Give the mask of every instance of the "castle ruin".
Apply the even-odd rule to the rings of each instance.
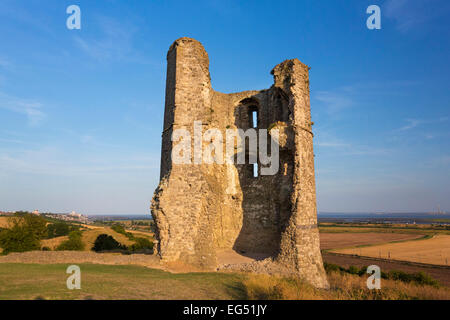
[[[177,40],[171,45],[167,55],[167,73],[164,124],[162,135],[162,144],[160,182],[153,197],[151,209],[156,226],[156,240],[155,251],[163,262],[179,261],[206,270],[218,270],[220,253],[230,251],[245,256],[257,256],[280,267],[320,288],[328,287],[321,256],[317,218],[312,125],[310,111],[308,67],[297,59],[287,60],[275,66],[271,72],[275,82],[269,89],[226,94],[212,90],[209,68],[209,58],[201,43],[193,39],[184,37]],[[184,128],[193,135],[193,121],[201,121],[201,130],[239,128],[245,130],[253,127],[271,130],[277,128],[279,133],[279,171],[273,175],[258,175],[262,165],[259,159],[254,163],[238,164],[197,163],[185,164],[174,164],[171,155],[176,142],[171,139],[175,129]]]

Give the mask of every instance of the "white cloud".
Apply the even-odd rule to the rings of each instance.
[[[334,114],[340,111],[353,105],[353,101],[349,94],[348,90],[342,89],[332,91],[319,91],[315,96],[316,99],[326,105],[326,109],[329,114]]]
[[[43,147],[36,149],[12,150],[0,152],[0,173],[5,169],[5,173],[20,173],[59,176],[81,176],[93,174],[118,174],[120,173],[144,170],[146,171],[159,168],[159,158],[150,154],[127,155],[123,157],[100,159],[83,159],[51,147]]]
[[[422,119],[417,119],[409,118],[404,120],[408,123],[402,127],[397,130],[400,131],[405,131],[413,129],[420,126],[424,124],[431,124],[435,123],[444,122],[448,121],[448,117],[441,117],[437,119],[426,120]]]
[[[133,37],[137,30],[137,27],[128,23],[120,22],[108,17],[99,17],[97,21],[100,32],[100,36],[94,37],[87,37],[75,36],[74,39],[77,46],[88,55],[96,60],[105,62],[110,61],[129,61],[143,63],[148,63],[135,49],[133,45]]]
[[[421,27],[430,21],[449,12],[450,7],[447,0],[387,0],[384,5],[382,12],[388,18],[395,20],[397,29],[402,32],[406,32],[417,27]]]
[[[398,129],[400,131],[404,131],[412,129],[416,127],[424,122],[423,120],[415,119],[406,119],[404,120],[408,123],[406,125]]]
[[[28,121],[28,124],[32,126],[37,126],[45,119],[46,115],[42,110],[43,105],[39,102],[32,100],[24,99],[10,96],[0,92],[0,108],[8,110],[17,113],[25,115]]]

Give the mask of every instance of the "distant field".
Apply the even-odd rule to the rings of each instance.
[[[330,252],[358,255],[377,258],[408,261],[422,263],[441,265],[446,265],[450,264],[450,235],[437,235],[430,239],[413,241],[408,241],[397,243],[391,243],[359,248],[353,248],[333,250]]]
[[[443,226],[420,225],[388,224],[355,224],[347,223],[343,224],[331,223],[319,223],[319,230],[321,234],[326,233],[346,233],[344,232],[353,233],[386,233],[419,234],[445,234],[450,235],[450,230]]]
[[[400,241],[416,239],[423,237],[423,235],[417,234],[386,233],[377,233],[373,232],[367,233],[351,233],[348,232],[344,233],[321,233],[320,236],[321,249],[324,250],[331,249],[335,249],[349,247],[353,246],[370,245],[385,243],[395,241]]]

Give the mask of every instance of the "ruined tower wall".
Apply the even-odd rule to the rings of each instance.
[[[192,39],[183,38],[178,40],[170,47],[167,58],[168,62],[165,115],[161,161],[161,181],[155,193],[152,209],[157,229],[157,250],[163,260],[168,261],[180,260],[208,268],[216,264],[212,227],[214,223],[215,211],[205,210],[207,202],[214,198],[213,191],[209,186],[201,165],[187,164],[174,164],[171,158],[171,153],[175,143],[171,141],[172,133],[177,129],[183,129],[188,130],[193,141],[194,134],[193,127],[194,121],[203,121],[210,110],[211,90],[208,56],[199,42]]]
[[[217,254],[222,250],[234,250],[242,254],[261,253],[319,287],[327,287],[327,282],[323,268],[317,226],[314,161],[310,115],[308,67],[296,59],[283,62],[273,69],[274,84],[270,89],[227,94],[214,91],[211,87],[208,56],[202,45],[194,39],[180,38],[170,47],[168,55],[166,98],[161,165],[161,180],[152,201],[152,214],[156,223],[157,254],[165,261],[180,261],[209,269],[217,267]],[[240,164],[194,163],[194,153],[205,153],[205,140],[201,149],[194,139],[194,121],[200,121],[202,134],[211,129],[219,129],[224,135],[227,129],[247,129],[251,127],[251,113],[255,109],[258,113],[257,129],[279,130],[279,169],[276,174],[253,177],[253,164]],[[170,154],[179,141],[171,142],[172,133],[179,128],[188,130],[191,138],[191,164],[175,164]],[[260,170],[263,166],[258,158],[257,162]],[[236,147],[234,156],[242,151]],[[226,148],[223,140],[224,153]]]
[[[278,65],[273,70],[275,86],[280,88],[289,96],[289,108],[292,112],[293,118],[292,128],[294,135],[294,163],[293,190],[291,195],[292,213],[287,226],[281,236],[280,252],[277,258],[283,264],[295,267],[301,276],[318,287],[327,287],[326,276],[323,267],[317,223],[316,195],[314,165],[313,140],[309,93],[309,76],[308,67],[296,59],[292,59]]]

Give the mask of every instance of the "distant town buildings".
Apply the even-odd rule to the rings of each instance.
[[[33,210],[31,214],[39,216],[43,216],[59,220],[66,221],[75,222],[86,223],[86,224],[90,223],[89,218],[85,215],[73,211],[70,213],[40,213],[38,209]],[[0,211],[0,216],[14,216],[16,213],[16,211]]]
[[[45,214],[45,216],[64,221],[79,222],[88,224],[90,222],[88,217],[82,214],[72,211],[71,213],[67,214],[59,214],[51,213]]]
[[[15,212],[11,211],[0,211],[0,216],[12,216],[16,213]]]

